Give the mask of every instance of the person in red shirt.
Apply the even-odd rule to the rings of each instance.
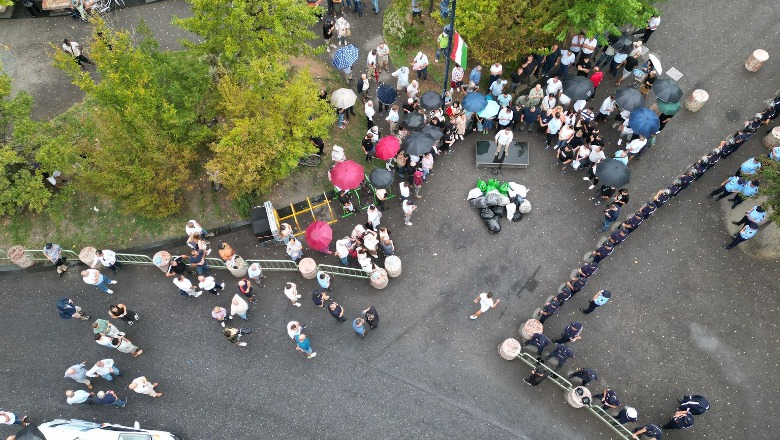
[[[590,80],[593,84],[594,85],[594,89],[598,88],[599,85],[603,78],[603,72],[601,72],[599,67],[594,67],[594,73],[591,75]]]

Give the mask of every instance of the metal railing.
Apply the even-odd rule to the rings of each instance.
[[[361,269],[354,268],[341,266],[336,266],[320,264],[318,266],[318,270],[329,274],[349,277],[366,279],[370,278],[370,274],[367,273]]]
[[[522,352],[516,357],[531,368],[545,368],[548,373],[548,378],[566,393],[570,392],[575,387],[566,377],[562,376],[552,369],[545,365],[537,362],[535,357],[526,352]],[[602,407],[597,404],[592,404],[585,407],[597,418],[610,427],[610,429],[622,439],[629,440],[634,440],[633,434],[630,430],[620,423],[611,415],[605,411]]]

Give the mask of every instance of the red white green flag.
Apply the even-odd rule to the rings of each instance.
[[[453,38],[452,51],[449,57],[465,69],[467,60],[467,54],[468,49],[465,42],[458,32],[455,32]]]

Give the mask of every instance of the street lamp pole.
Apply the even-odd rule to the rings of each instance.
[[[457,0],[452,0],[452,4],[450,14],[450,29],[448,37],[448,42],[447,51],[445,55],[446,61],[445,65],[444,80],[442,94],[442,102],[444,102],[445,95],[448,88],[449,83],[450,65],[450,55],[452,52],[454,34],[455,30],[454,26],[455,22],[456,4]]]

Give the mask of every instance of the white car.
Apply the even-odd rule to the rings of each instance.
[[[107,423],[101,424],[75,419],[57,419],[40,425],[38,429],[44,436],[46,440],[181,440],[181,438],[167,431],[162,431],[142,429],[137,421],[134,427],[129,427]]]

